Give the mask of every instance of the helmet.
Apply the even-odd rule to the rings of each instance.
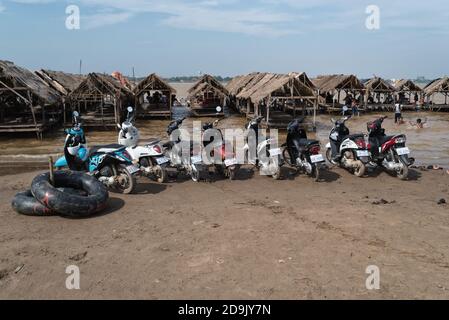
[[[67,149],[69,154],[73,156],[76,156],[77,155],[80,148],[80,145],[79,145],[72,147],[68,147]]]
[[[81,147],[80,138],[79,136],[74,136],[76,137],[71,137],[67,144],[67,150],[70,155],[75,156],[77,155],[80,148]]]

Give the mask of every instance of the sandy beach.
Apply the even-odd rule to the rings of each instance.
[[[79,221],[57,217],[36,218],[18,215],[10,208],[10,201],[16,192],[27,188],[38,171],[1,177],[0,232],[0,298],[89,299],[105,298],[110,299],[342,299],[350,298],[361,299],[449,299],[449,285],[447,274],[449,267],[449,206],[436,204],[442,197],[449,201],[449,176],[442,171],[412,170],[410,181],[402,181],[380,171],[360,180],[340,168],[332,168],[325,176],[325,182],[316,183],[304,176],[296,176],[286,169],[282,181],[275,181],[247,168],[240,173],[237,181],[219,181],[195,184],[187,179],[162,185],[145,178],[139,180],[138,194],[126,196],[110,193],[109,209],[101,215]],[[70,265],[79,266],[81,274],[81,290],[68,291],[65,286],[65,268]],[[381,289],[374,291],[367,290],[365,269],[370,265],[379,266],[381,274]]]

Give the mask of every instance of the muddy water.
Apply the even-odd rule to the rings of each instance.
[[[416,159],[418,164],[436,164],[447,167],[449,166],[449,113],[407,113],[404,115],[406,122],[415,121],[418,117],[423,119],[427,117],[428,121],[426,128],[418,130],[407,124],[396,126],[393,122],[394,115],[389,114],[390,118],[385,121],[384,126],[388,135],[392,135],[396,133],[405,133],[408,138],[407,145],[411,148],[413,155]],[[56,132],[46,135],[43,141],[39,141],[31,135],[14,138],[10,135],[0,137],[0,175],[45,168],[49,156],[57,157],[62,154],[65,135],[61,129]],[[137,122],[143,140],[154,138],[168,139],[166,131],[169,120],[149,120]],[[92,131],[86,133],[89,146],[113,143],[117,143],[117,133],[114,129],[110,131]],[[310,134],[310,138],[316,138],[321,141],[323,145],[328,142],[328,135],[332,126],[330,121],[331,116],[320,114],[317,118],[317,134]],[[376,113],[353,118],[347,123],[352,133],[366,132],[366,123],[375,118]],[[220,128],[243,128],[246,122],[244,117],[237,115],[228,115],[220,124]],[[191,128],[193,120],[206,122],[215,120],[210,118],[194,119],[189,118],[185,121],[184,128]],[[175,108],[173,117],[178,118],[189,115],[185,108]],[[285,141],[285,133],[279,132],[281,141]]]

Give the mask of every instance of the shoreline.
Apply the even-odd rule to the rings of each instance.
[[[344,298],[367,299],[448,299],[449,295],[446,273],[449,266],[449,205],[437,205],[439,198],[449,199],[449,176],[441,172],[412,170],[410,181],[403,181],[379,171],[373,177],[357,178],[342,169],[333,168],[325,175],[325,182],[317,183],[302,175],[296,177],[288,170],[283,180],[276,181],[245,168],[236,181],[220,180],[210,183],[194,183],[187,179],[162,185],[143,178],[139,180],[138,194],[126,196],[110,193],[109,209],[101,215],[87,219],[67,219],[56,216],[43,218],[21,216],[13,211],[9,202],[16,193],[27,188],[38,171],[1,177],[0,194],[5,201],[0,204],[0,258],[0,298],[91,299],[139,298],[144,299],[340,299]],[[65,267],[76,264],[81,269],[81,290],[70,291],[65,288]],[[369,291],[365,289],[365,268],[376,264],[381,270],[381,290]]]

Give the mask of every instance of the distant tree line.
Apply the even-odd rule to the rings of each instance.
[[[202,76],[177,76],[175,77],[163,78],[165,81],[175,83],[180,83],[185,82],[189,83],[190,82],[194,82],[198,81],[201,77]],[[232,77],[227,77],[217,76],[213,76],[220,82],[228,82],[232,80]],[[139,82],[145,79],[145,77],[141,77],[143,78],[136,78],[137,82]]]

